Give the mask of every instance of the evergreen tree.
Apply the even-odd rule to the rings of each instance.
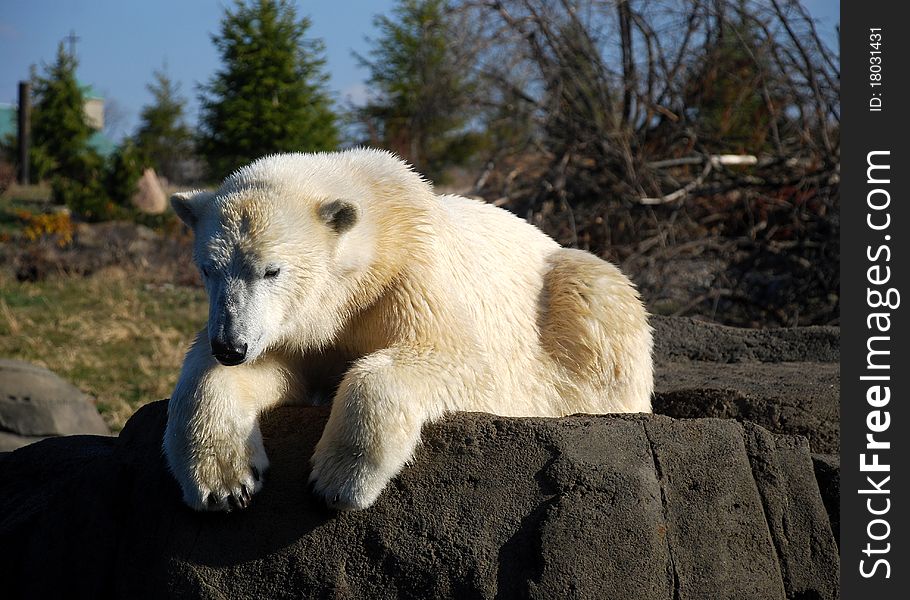
[[[114,153],[109,158],[106,170],[104,185],[112,203],[128,213],[134,210],[130,202],[137,190],[137,185],[142,175],[146,164],[146,158],[131,139],[126,139],[119,145]]]
[[[36,175],[40,178],[47,176],[60,176],[78,179],[84,179],[87,170],[100,166],[100,157],[91,152],[87,144],[92,131],[85,118],[83,92],[76,78],[77,58],[67,53],[62,41],[59,45],[55,62],[45,66],[45,76],[38,76],[33,69],[32,82],[34,105],[32,120],[32,142],[39,169]]]
[[[76,78],[77,58],[66,52],[61,41],[54,64],[46,66],[44,76],[32,75],[35,100],[32,121],[32,159],[38,177],[50,179],[54,201],[66,205],[84,217],[93,220],[110,219],[117,212],[104,187],[104,162],[99,154],[87,145],[92,131],[85,117],[83,92]]]
[[[358,113],[367,129],[371,143],[381,145],[402,155],[423,172],[438,178],[445,166],[463,162],[477,146],[478,136],[469,130],[471,98],[476,86],[470,75],[474,60],[470,44],[452,43],[465,32],[457,31],[446,0],[400,0],[390,17],[379,15],[374,22],[380,36],[373,44],[369,59],[358,56],[361,64],[370,70],[369,81],[375,95]]]
[[[136,149],[147,164],[151,166],[160,174],[172,181],[181,180],[185,163],[190,157],[192,150],[192,134],[184,119],[186,100],[179,95],[179,84],[173,83],[164,70],[157,70],[153,73],[154,81],[146,87],[153,97],[153,102],[142,109],[140,115],[140,122],[134,138]]]
[[[209,165],[212,176],[219,178],[248,162],[269,153],[285,151],[312,151],[333,149],[337,144],[337,128],[326,88],[327,77],[324,72],[323,44],[319,41],[304,39],[311,22],[306,18],[298,19],[295,7],[287,0],[238,0],[233,9],[227,11],[221,23],[220,33],[213,36],[213,41],[222,58],[223,67],[202,90],[199,149]]]
[[[729,20],[723,12],[717,16],[718,24],[716,36],[705,41],[704,58],[690,73],[684,89],[687,106],[692,107],[693,127],[701,143],[722,152],[749,153],[770,150],[768,137],[773,118],[762,90],[762,73],[770,73],[767,50],[763,48],[758,27],[750,17],[746,6],[741,2],[735,18]],[[770,100],[779,106],[786,106],[787,102],[771,90]]]

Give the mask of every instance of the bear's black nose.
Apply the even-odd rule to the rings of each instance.
[[[238,346],[215,339],[211,341],[212,355],[222,364],[228,366],[238,365],[243,362],[246,356],[248,345],[244,343]]]

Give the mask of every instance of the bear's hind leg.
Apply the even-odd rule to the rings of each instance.
[[[571,382],[560,390],[563,397],[565,414],[576,412],[650,412],[653,385],[652,336],[645,308],[634,286],[617,267],[586,252],[573,249],[559,249],[548,258],[550,268],[545,277],[539,326],[541,346],[564,375],[560,380]]]

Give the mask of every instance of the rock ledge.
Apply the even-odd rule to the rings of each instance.
[[[273,465],[265,488],[247,511],[225,514],[195,514],[180,503],[177,487],[166,472],[160,450],[167,403],[158,401],[139,410],[118,438],[83,436],[49,439],[0,457],[0,564],[6,597],[121,597],[284,598],[315,597],[354,598],[667,598],[838,598],[838,556],[805,438],[773,434],[755,425],[720,419],[675,420],[665,416],[577,416],[560,419],[509,419],[479,414],[459,414],[426,428],[417,458],[368,511],[338,514],[324,509],[307,491],[308,458],[328,416],[325,408],[281,408],[270,414],[262,426]]]

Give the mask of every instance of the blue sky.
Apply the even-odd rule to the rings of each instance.
[[[0,103],[15,103],[18,80],[28,78],[29,66],[53,60],[58,44],[72,29],[79,38],[76,47],[80,62],[78,73],[80,80],[91,85],[109,100],[113,99],[124,114],[123,131],[131,131],[135,125],[139,111],[151,98],[145,87],[152,80],[152,72],[167,62],[167,70],[173,79],[181,83],[181,92],[191,103],[190,116],[195,119],[196,85],[208,80],[219,66],[219,60],[209,34],[217,31],[224,6],[233,6],[232,0],[0,0]],[[321,37],[325,43],[331,90],[338,100],[363,98],[365,73],[356,63],[351,51],[366,54],[369,49],[364,37],[373,33],[372,21],[375,14],[389,11],[394,0],[310,0],[297,3],[299,13],[311,17],[310,37]]]
[[[80,61],[79,78],[116,103],[122,116],[119,133],[128,133],[134,128],[140,108],[151,99],[146,87],[154,70],[166,63],[172,79],[181,83],[182,94],[190,100],[190,118],[195,121],[197,84],[208,80],[219,66],[219,60],[209,36],[217,30],[224,6],[232,6],[231,0],[0,0],[0,103],[15,103],[17,82],[28,77],[29,65],[52,61],[59,41],[73,29],[79,39],[76,46]],[[311,17],[310,37],[321,37],[326,45],[326,55],[331,91],[337,100],[364,99],[366,73],[357,64],[351,51],[366,54],[368,49],[365,37],[373,34],[372,20],[375,14],[389,12],[395,0],[305,0],[297,3],[299,12]],[[835,0],[806,0],[805,4],[832,41],[834,28],[839,21],[839,2]]]

